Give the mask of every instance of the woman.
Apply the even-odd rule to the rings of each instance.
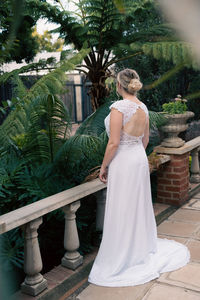
[[[190,258],[190,253],[187,247],[173,240],[163,239],[157,238],[157,231],[151,196],[150,178],[148,161],[145,150],[149,140],[149,119],[147,107],[136,96],[137,91],[141,89],[142,84],[136,71],[130,69],[126,69],[118,73],[117,80],[117,91],[123,98],[123,100],[117,101],[110,106],[111,112],[105,119],[105,123],[106,129],[109,139],[102,164],[99,177],[102,182],[107,183],[107,192],[103,235],[99,251],[96,258],[89,276],[88,281],[97,285],[117,287],[122,286],[132,286],[144,283],[159,277],[160,273],[167,272],[177,269],[187,264]]]

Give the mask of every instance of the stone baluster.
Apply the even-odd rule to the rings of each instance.
[[[70,204],[62,208],[65,214],[65,224],[64,243],[64,247],[66,251],[61,263],[63,266],[74,270],[80,265],[83,263],[83,258],[77,250],[79,247],[79,240],[76,223],[76,216],[75,214],[77,210],[80,206],[80,201],[76,201],[76,202]]]
[[[24,257],[24,270],[27,275],[26,274],[25,280],[22,284],[21,287],[21,291],[32,296],[35,296],[42,292],[43,290],[47,288],[47,280],[39,273],[42,269],[42,262],[39,245],[38,240],[38,235],[37,231],[39,227],[42,223],[42,217],[40,217],[30,222],[23,226],[23,228],[25,236]]]
[[[96,231],[94,234],[93,239],[93,243],[95,246],[99,246],[101,242],[102,238],[103,228],[104,221],[105,207],[106,195],[107,189],[103,189],[95,193],[96,199],[96,206],[97,204],[96,213]]]
[[[191,151],[192,160],[191,165],[191,170],[190,168],[191,173],[190,180],[191,183],[199,183],[200,181],[200,176],[199,159],[199,155],[198,153],[200,149],[200,147],[199,147],[195,148],[195,149]]]
[[[99,191],[95,194],[97,199],[97,205],[96,222],[96,230],[102,232],[103,230],[104,219],[105,209],[106,197],[107,189],[102,189],[104,190]]]

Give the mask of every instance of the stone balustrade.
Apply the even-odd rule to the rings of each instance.
[[[38,235],[37,231],[42,222],[42,216],[57,209],[62,209],[65,214],[65,222],[64,245],[66,252],[61,262],[62,266],[75,270],[84,260],[78,251],[79,245],[79,241],[76,223],[76,212],[80,205],[80,200],[86,196],[95,193],[97,202],[96,228],[97,232],[102,232],[103,228],[106,193],[106,185],[101,183],[99,179],[96,179],[51,196],[16,210],[0,216],[0,235],[17,227],[21,227],[24,232],[24,249],[25,253],[24,262],[24,269],[26,277],[21,286],[21,291],[34,297],[48,287],[45,279],[40,273],[42,269],[42,262],[38,240]],[[160,146],[156,148],[157,153],[162,153],[160,161],[161,166],[158,171],[158,201],[171,204],[176,205],[181,203],[181,197],[185,200],[188,195],[189,157],[190,151],[192,156],[191,171],[191,182],[199,182],[199,168],[198,153],[200,145],[200,137],[186,143],[183,147],[177,148],[165,148]],[[167,193],[167,192],[171,193],[169,198]]]
[[[15,228],[19,227],[23,228],[25,241],[24,242],[24,269],[26,277],[21,286],[21,291],[32,296],[36,296],[48,287],[47,282],[40,273],[42,269],[42,262],[38,240],[38,235],[37,231],[42,222],[42,216],[57,209],[61,208],[65,214],[65,222],[64,245],[66,252],[61,262],[62,266],[75,270],[84,260],[77,250],[79,247],[79,241],[76,223],[76,212],[80,205],[80,199],[106,188],[105,184],[101,183],[99,179],[95,179],[94,181],[88,182],[51,196],[3,215],[0,218],[0,235]],[[98,213],[98,219],[102,219],[102,215]]]
[[[77,210],[80,206],[80,201],[76,201],[62,208],[65,214],[65,226],[64,241],[64,245],[66,252],[63,258],[62,259],[62,265],[66,267],[74,270],[75,269],[80,265],[82,264],[83,260],[82,256],[81,256],[77,250],[79,247],[79,241],[76,223],[76,216],[75,214]]]
[[[22,283],[21,288],[22,292],[35,296],[47,288],[47,282],[40,273],[42,269],[42,262],[39,245],[38,240],[38,235],[37,231],[39,227],[42,223],[42,217],[40,217],[23,226],[25,239],[24,246],[24,270],[26,274],[26,277],[24,282]]]

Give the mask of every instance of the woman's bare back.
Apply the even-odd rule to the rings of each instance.
[[[143,135],[145,130],[146,122],[146,114],[144,110],[140,107],[138,107],[136,111],[131,118],[122,128],[123,131],[128,134],[132,136],[138,137]]]

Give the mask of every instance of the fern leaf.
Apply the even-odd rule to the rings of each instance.
[[[143,51],[144,54],[152,56],[156,59],[164,59],[168,61],[172,61],[175,65],[181,64],[182,63],[188,66],[190,66],[194,68],[198,68],[196,61],[192,58],[192,49],[190,44],[188,43],[183,42],[179,42],[169,41],[171,42],[166,42],[142,43],[134,43],[130,45],[131,49],[135,51],[136,49],[139,50]]]

